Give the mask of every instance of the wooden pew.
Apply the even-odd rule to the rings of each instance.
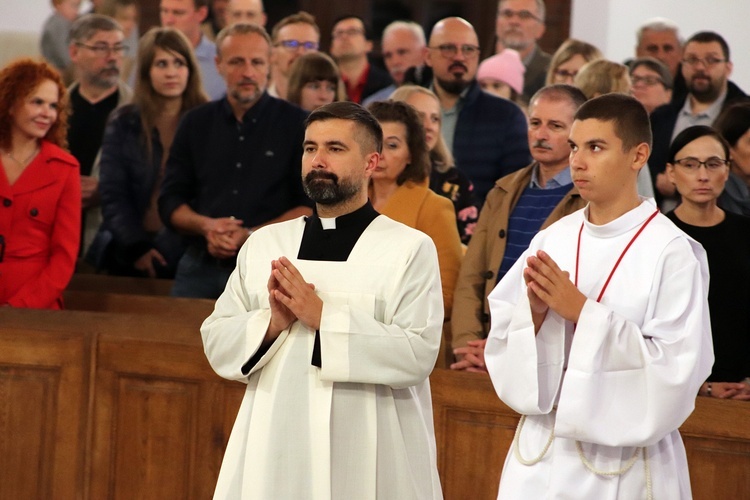
[[[169,296],[173,284],[173,280],[167,280],[113,276],[98,274],[76,273],[73,276],[66,290],[104,292],[126,294],[151,295],[160,295]]]
[[[165,320],[188,321],[199,326],[213,311],[215,301],[207,299],[182,298],[154,295],[139,295],[127,293],[104,293],[96,291],[72,290],[65,290],[63,297],[66,310],[156,315]]]
[[[498,399],[487,375],[435,369],[430,377],[432,392],[439,467],[445,499],[495,499],[504,460],[512,442],[519,416]],[[680,429],[687,453],[694,500],[750,500],[750,402],[722,400],[698,397],[696,401],[696,409]]]
[[[76,311],[37,311],[0,308],[0,498],[75,498],[97,500],[103,498],[149,498],[211,499],[223,453],[245,386],[218,378],[204,357],[197,318],[172,318],[155,314],[135,314]],[[504,459],[511,442],[519,416],[498,400],[487,376],[437,369],[431,376],[439,470],[446,499],[494,499]],[[750,403],[698,398],[696,410],[681,429],[688,453],[694,497],[698,500],[750,499]]]

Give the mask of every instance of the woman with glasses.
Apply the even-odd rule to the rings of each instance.
[[[454,158],[447,146],[441,132],[442,118],[440,104],[436,95],[429,89],[414,85],[403,85],[394,91],[391,96],[391,100],[404,102],[415,108],[422,120],[431,166],[429,177],[429,185],[432,191],[449,199],[453,202],[460,239],[463,244],[468,245],[477,222],[481,205],[474,192],[474,187],[468,176],[456,167]]]
[[[336,63],[326,54],[319,52],[313,52],[299,57],[291,66],[287,95],[287,100],[307,111],[312,111],[323,105],[336,101],[344,100],[345,96],[343,86]]]
[[[681,203],[667,215],[679,228],[703,245],[707,254],[710,276],[708,296],[715,360],[712,372],[700,390],[699,395],[718,398],[750,400],[750,308],[750,219],[721,209],[717,204],[717,200],[723,190],[729,175],[728,159],[730,152],[729,146],[719,133],[707,126],[692,126],[679,133],[670,146],[666,171],[669,181],[673,183],[681,198]]]
[[[133,103],[118,109],[113,113],[105,130],[100,161],[100,186],[103,222],[87,255],[87,260],[115,275],[169,278],[173,276],[183,249],[181,237],[164,226],[159,218],[156,203],[170,147],[180,118],[188,110],[209,100],[202,89],[198,65],[190,43],[182,33],[172,28],[152,28],[141,38],[139,46],[137,78]]]
[[[81,226],[81,196],[79,162],[65,150],[68,106],[66,90],[59,73],[50,65],[23,58],[0,71],[0,307],[62,309],[62,294],[73,273],[78,251]]]
[[[462,257],[462,252],[453,205],[450,201],[430,190],[428,184],[430,161],[421,120],[416,110],[405,102],[387,101],[371,103],[368,109],[379,122],[383,130],[383,147],[379,162],[372,175],[369,191],[369,199],[376,211],[422,232],[431,237],[436,246],[440,272],[446,322],[450,317],[454,289]],[[450,339],[444,336],[436,366],[447,367],[445,356],[446,348],[451,345]]]
[[[649,115],[658,107],[670,103],[672,96],[673,82],[673,78],[667,66],[659,60],[649,57],[634,59],[630,64],[630,76],[632,84],[632,94],[646,109]]]
[[[552,56],[546,79],[546,85],[557,84],[567,84],[572,85],[575,77],[580,69],[588,62],[603,58],[603,56],[599,49],[588,43],[573,39],[569,39],[564,42]]]

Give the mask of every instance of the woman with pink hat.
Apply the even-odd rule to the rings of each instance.
[[[525,68],[517,51],[510,49],[504,49],[499,53],[484,60],[479,66],[477,74],[477,79],[482,89],[494,95],[511,100],[517,104],[522,105],[521,96],[523,92]]]

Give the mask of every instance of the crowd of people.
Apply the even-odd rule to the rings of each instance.
[[[370,424],[387,426],[388,419],[417,418],[419,425],[401,424],[422,437],[389,444],[413,479],[388,485],[381,477],[363,479],[384,496],[414,488],[414,498],[437,498],[422,382],[398,363],[416,362],[423,377],[428,365],[490,374],[500,397],[523,415],[499,491],[510,499],[554,496],[583,471],[558,476],[575,456],[593,476],[579,480],[597,498],[618,498],[616,490],[675,498],[690,495],[677,428],[692,409],[689,394],[750,401],[750,313],[743,313],[750,291],[750,100],[732,80],[731,48],[718,32],[700,31],[683,40],[676,24],[660,17],[646,21],[635,35],[635,57],[623,62],[608,60],[595,45],[569,38],[551,55],[537,45],[546,30],[544,0],[499,0],[493,55],[483,60],[475,27],[459,17],[442,18],[428,33],[412,20],[395,20],[381,33],[382,68],[372,57],[374,35],[365,19],[350,14],[334,21],[331,34],[322,34],[313,14],[298,11],[268,28],[262,0],[160,0],[160,25],[139,36],[136,0],[94,1],[94,12],[79,14],[80,0],[53,0],[54,12],[45,24],[40,42],[44,61],[18,60],[0,72],[0,307],[63,308],[62,294],[75,270],[174,280],[173,296],[220,299],[203,332],[207,353],[217,371],[275,394],[278,389],[268,372],[290,378],[289,359],[312,349],[311,366],[329,365],[307,390],[326,392],[366,420],[368,405],[396,405],[393,415],[381,408]],[[334,383],[398,385],[387,395],[378,389],[360,402],[327,387]],[[643,412],[592,402],[612,385]],[[334,458],[342,470],[384,463],[376,442],[361,443],[374,456],[348,465],[344,454]],[[234,460],[246,460],[243,438],[264,431],[263,423],[229,442]],[[245,314],[266,326],[246,340],[235,319]],[[628,476],[630,458],[653,464],[644,481]],[[221,491],[248,487],[222,468]],[[304,261],[344,261],[355,255],[354,272],[328,262],[315,269]],[[345,498],[358,489],[341,475],[340,485],[327,485]],[[283,350],[279,344],[305,331],[310,339]],[[230,345],[216,346],[227,323],[234,333]],[[361,428],[349,425],[336,439],[353,439]],[[274,474],[292,464],[282,461],[258,470]],[[430,458],[417,459],[401,447],[415,446]],[[414,233],[383,222],[380,214],[410,227]],[[320,52],[321,36],[330,36],[330,54]],[[665,474],[682,478],[670,486],[657,482]],[[341,348],[330,339],[353,331]],[[612,268],[604,283],[591,271]],[[358,307],[369,311],[369,321],[350,311]],[[382,363],[383,375],[364,365],[369,362]],[[597,420],[597,425],[580,427],[581,419]],[[674,460],[668,467],[657,458],[668,455]],[[285,362],[269,360],[283,351]],[[277,430],[263,442],[283,437]],[[330,453],[344,453],[339,442]]]

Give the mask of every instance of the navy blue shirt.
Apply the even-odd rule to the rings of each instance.
[[[306,111],[284,101],[264,94],[245,114],[241,122],[236,119],[226,97],[203,105],[188,111],[181,120],[171,147],[159,200],[159,213],[164,223],[171,227],[170,216],[180,205],[187,204],[197,213],[214,218],[233,216],[242,220],[245,227],[253,227],[267,222],[300,205],[310,206],[311,202],[304,193],[301,181],[301,161]]]

